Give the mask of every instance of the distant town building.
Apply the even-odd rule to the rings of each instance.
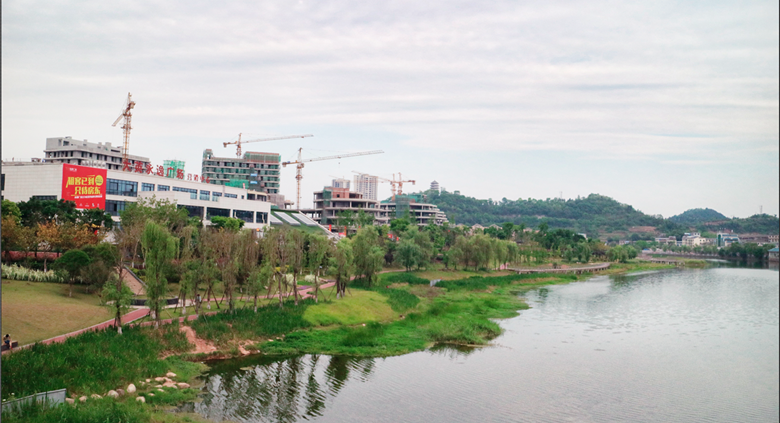
[[[708,239],[701,237],[699,233],[686,233],[682,238],[681,242],[683,246],[694,247],[704,245],[708,243]]]
[[[44,163],[64,163],[115,170],[122,170],[122,152],[120,147],[115,147],[110,143],[93,143],[86,140],[76,140],[69,136],[61,137],[47,138],[46,143]],[[128,155],[129,164],[134,167],[137,162],[141,163],[143,167],[151,163],[149,158],[135,155]]]
[[[655,241],[660,244],[671,244],[676,245],[677,241],[675,237],[673,236],[668,236],[670,237],[665,237],[655,238]]]
[[[279,194],[280,184],[280,168],[281,156],[276,153],[252,152],[245,152],[242,158],[236,158],[216,157],[210,148],[203,151],[202,168],[202,177],[208,178],[212,184],[240,187],[270,194]]]
[[[727,247],[734,243],[739,243],[740,241],[739,237],[735,234],[731,233],[722,233],[717,233],[717,247]]]
[[[354,192],[362,194],[362,198],[372,200],[377,200],[378,180],[376,176],[365,174],[359,174],[354,177]]]
[[[777,247],[770,249],[768,253],[768,260],[774,262],[780,261],[780,249]]]

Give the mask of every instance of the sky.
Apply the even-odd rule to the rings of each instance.
[[[232,140],[308,134],[314,137],[245,144],[244,151],[280,152],[283,160],[294,160],[300,147],[304,159],[380,149],[382,154],[307,163],[303,170],[301,206],[311,207],[313,195],[335,177],[353,178],[355,170],[387,178],[402,173],[405,193],[428,189],[434,179],[447,190],[482,199],[575,198],[598,192],[647,213],[668,217],[692,208],[712,208],[730,217],[745,217],[758,213],[779,214],[780,36],[777,1],[622,2],[618,1],[331,1],[187,1],[79,2],[3,0],[2,6],[2,160],[42,157],[46,138],[63,136],[122,145],[122,129],[110,126],[121,112],[129,91],[135,101],[129,151],[159,164],[168,159],[184,160],[186,172],[201,173],[202,150],[210,148],[221,157],[235,157],[235,148],[221,145]],[[289,166],[281,173],[281,193],[296,201],[295,169]],[[380,184],[380,197],[390,196],[389,184]]]

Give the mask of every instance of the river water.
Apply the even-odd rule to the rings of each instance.
[[[444,347],[397,357],[361,359],[310,355],[281,359],[253,357],[216,363],[206,377],[203,401],[182,407],[216,421],[261,422],[543,422],[776,422],[780,419],[778,305],[780,301],[777,271],[758,269],[714,268],[699,270],[674,270],[614,277],[597,277],[586,281],[548,287],[523,293],[531,308],[514,318],[500,321],[506,332],[485,349],[461,350]]]

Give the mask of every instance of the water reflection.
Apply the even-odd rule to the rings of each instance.
[[[201,402],[188,404],[181,407],[179,411],[196,412],[214,421],[228,420],[243,422],[291,422],[321,416],[325,408],[328,398],[335,397],[349,380],[366,382],[373,371],[375,359],[369,358],[335,357],[315,355],[271,359],[264,357],[223,361],[212,367],[206,376],[205,392]]]

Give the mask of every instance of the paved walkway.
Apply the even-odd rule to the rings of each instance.
[[[533,268],[507,268],[507,270],[511,270],[517,272],[518,274],[541,273],[566,273],[573,272],[577,274],[585,272],[593,272],[606,269],[610,267],[610,263],[607,262],[603,263],[599,263],[591,265],[574,267],[564,267],[555,269],[551,267]]]
[[[48,344],[56,342],[63,342],[67,339],[78,335],[84,332],[89,331],[105,329],[109,327],[115,327],[113,318],[104,322],[85,328],[37,342],[39,343]],[[144,307],[136,309],[122,316],[122,321],[123,325],[127,324],[145,317],[151,313],[149,309]],[[312,292],[315,287],[307,286],[300,286],[299,293],[302,299],[313,298]],[[198,315],[194,315],[183,316],[178,319],[180,323],[197,319]],[[2,352],[4,354],[32,346],[33,343]],[[334,286],[336,282],[328,282],[319,286],[321,290]],[[221,312],[219,310],[205,312],[200,314],[211,315]],[[161,324],[169,324],[175,319],[162,319]],[[149,326],[155,323],[152,321],[140,323],[141,326]],[[251,300],[255,297],[239,297],[235,300]],[[271,296],[261,296],[267,299],[274,298],[278,298],[278,294]],[[288,297],[294,294],[288,291],[283,297]],[[188,306],[192,306],[192,300],[186,300],[189,302]],[[176,307],[174,304],[165,308],[171,308]]]

